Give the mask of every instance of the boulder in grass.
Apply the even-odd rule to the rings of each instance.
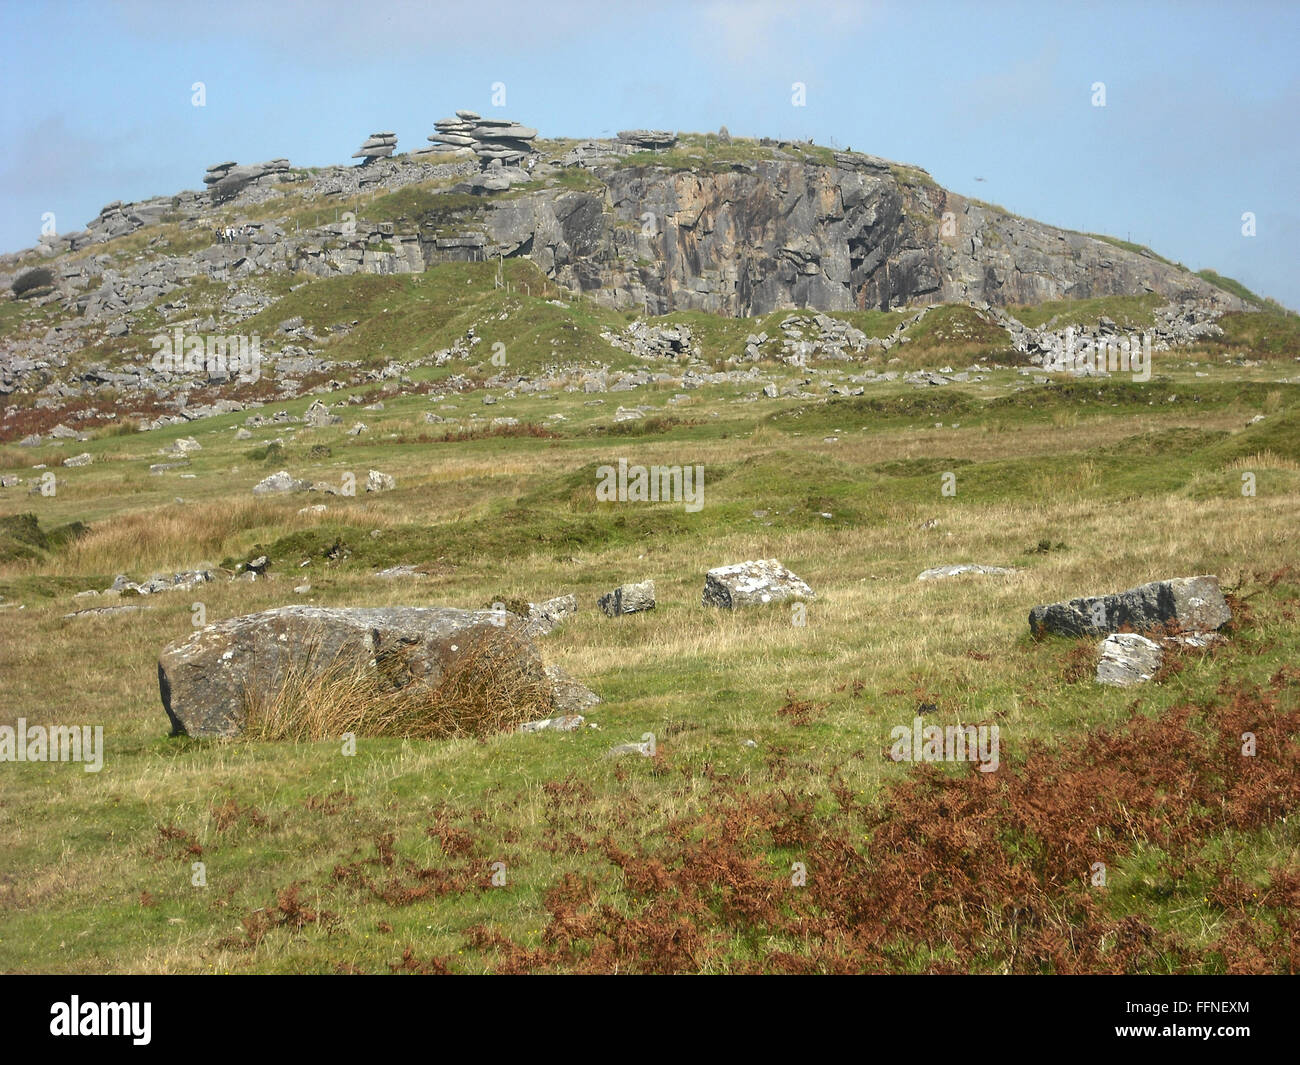
[[[522,733],[532,733],[544,731],[551,731],[566,732],[578,730],[586,720],[581,714],[566,714],[560,716],[532,722],[521,723],[518,727],[518,731]]]
[[[83,453],[78,455],[64,459],[62,465],[66,467],[78,467],[90,465],[93,461],[93,456],[89,453]]]
[[[1117,594],[1077,599],[1033,608],[1029,615],[1030,630],[1036,635],[1050,633],[1067,636],[1104,635],[1126,628],[1140,632],[1171,624],[1186,632],[1208,632],[1216,630],[1232,619],[1232,615],[1221,590],[1217,576],[1203,575],[1152,582]]]
[[[1160,668],[1163,660],[1163,653],[1159,644],[1136,633],[1117,633],[1107,637],[1100,644],[1100,656],[1096,673],[1096,682],[1111,686],[1130,686],[1150,680]]]
[[[290,492],[307,491],[312,487],[310,482],[294,478],[286,470],[281,470],[267,477],[253,487],[252,492],[259,495]]]
[[[997,576],[1013,574],[1017,571],[1013,568],[992,566],[976,564],[951,564],[927,569],[918,575],[917,581],[925,581],[948,578],[968,574],[993,575]]]
[[[575,595],[571,593],[547,600],[541,604],[528,603],[528,622],[530,630],[539,635],[547,635],[560,623],[577,612],[577,600]]]
[[[396,479],[390,475],[374,469],[368,471],[365,487],[365,491],[372,492],[390,491],[396,489]]]
[[[601,698],[593,691],[555,664],[548,664],[543,668],[550,683],[556,709],[561,710],[567,715],[577,715],[579,711],[587,710],[601,703]]]
[[[598,599],[598,607],[610,618],[655,609],[655,589],[653,580],[647,580],[642,582],[622,585]]]
[[[815,594],[809,585],[786,568],[776,559],[750,561],[711,569],[707,573],[702,599],[703,605],[735,610],[739,608],[789,600],[814,600]]]
[[[504,707],[506,716],[517,710],[519,722],[555,708],[552,685],[520,618],[497,613],[434,607],[330,608],[293,604],[254,614],[224,619],[168,646],[159,657],[158,672],[162,701],[175,734],[205,737],[238,735],[246,726],[249,701],[279,691],[290,677],[311,681],[338,667],[358,668],[385,691],[398,691],[418,681],[433,689],[450,677],[463,693],[465,684],[484,683],[495,700],[502,690],[518,694],[521,705]],[[500,678],[508,671],[513,679],[504,690]],[[482,676],[465,674],[476,669]]]

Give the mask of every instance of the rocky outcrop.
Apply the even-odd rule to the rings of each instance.
[[[486,205],[481,226],[489,241],[482,254],[527,254],[557,281],[612,306],[644,305],[654,315],[687,308],[734,316],[761,315],[780,308],[812,307],[822,310],[887,309],[915,303],[982,302],[998,305],[1157,291],[1172,300],[1208,300],[1226,309],[1242,302],[1183,269],[1085,235],[1035,223],[947,192],[923,174],[873,157],[841,154],[833,165],[776,159],[734,165],[725,171],[595,163],[589,171],[604,184],[603,192],[549,189]]]
[[[231,198],[252,184],[267,180],[276,181],[289,172],[289,160],[281,158],[261,163],[242,166],[232,161],[216,164],[208,168],[203,180],[209,189],[215,203]]]
[[[473,111],[462,110],[456,112],[456,117],[443,119],[434,123],[436,132],[427,138],[434,143],[431,152],[471,151],[485,168],[494,161],[507,165],[520,164],[533,153],[532,142],[538,135],[537,130],[503,118],[486,118]]]
[[[1117,594],[1084,598],[1035,607],[1029,614],[1029,627],[1035,635],[1050,633],[1067,636],[1102,635],[1127,629],[1140,633],[1171,625],[1184,632],[1201,633],[1214,631],[1231,620],[1232,615],[1221,590],[1217,576],[1204,575],[1152,582]]]
[[[669,148],[676,144],[678,137],[670,131],[638,129],[634,130],[620,131],[617,136],[620,142],[638,149],[656,150]]]
[[[392,155],[396,149],[397,137],[390,131],[371,134],[355,153],[351,156],[362,160],[361,166],[368,165],[376,160],[386,158]]]

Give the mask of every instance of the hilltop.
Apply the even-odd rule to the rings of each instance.
[[[437,135],[456,142],[401,156],[393,134],[374,134],[362,165],[301,169],[282,159],[242,166],[227,161],[208,169],[208,188],[131,204],[110,202],[84,230],[47,238],[36,248],[0,259],[0,394],[11,394],[0,439],[17,439],[79,418],[84,424],[119,416],[186,418],[317,389],[325,382],[362,383],[369,375],[408,376],[432,365],[481,381],[493,378],[492,366],[464,350],[476,335],[507,347],[511,369],[615,368],[632,363],[612,340],[638,316],[690,323],[697,339],[664,349],[696,369],[721,370],[776,358],[818,358],[823,333],[835,358],[937,368],[950,361],[1028,362],[1064,327],[1153,331],[1158,347],[1218,339],[1226,353],[1263,334],[1272,355],[1295,350],[1296,321],[1217,273],[1197,275],[1138,246],[1046,226],[944,190],[919,168],[801,143],[639,130],[596,141],[517,139],[536,131],[508,124],[489,146],[454,132]],[[257,335],[266,369],[260,386],[220,372],[175,374],[152,364],[161,340],[181,335]],[[796,339],[814,346],[799,352],[754,340],[779,336],[788,312],[822,312]]]

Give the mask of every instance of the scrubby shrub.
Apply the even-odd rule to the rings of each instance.
[[[13,281],[11,288],[15,297],[20,298],[41,289],[47,288],[53,285],[54,279],[52,271],[44,267],[39,267],[24,272]]]

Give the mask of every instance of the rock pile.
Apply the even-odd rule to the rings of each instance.
[[[634,130],[620,131],[617,136],[619,141],[639,149],[648,149],[653,150],[671,148],[677,141],[677,135],[668,131],[638,129]]]
[[[439,152],[473,151],[485,168],[497,160],[503,165],[517,165],[533,153],[531,142],[537,137],[537,130],[504,118],[485,118],[472,111],[462,110],[456,112],[456,117],[443,119],[434,123],[436,132],[427,138],[435,145],[428,151]]]
[[[1223,336],[1223,329],[1215,323],[1224,313],[1224,307],[1209,302],[1192,299],[1166,304],[1154,313],[1152,326],[1147,329],[1124,329],[1109,317],[1101,316],[1095,325],[1067,324],[1073,330],[1075,344],[1081,347],[1087,342],[1093,346],[1111,341],[1118,343],[1133,336],[1150,336],[1152,351],[1164,351],[1196,343],[1202,339]],[[1030,363],[1041,366],[1045,359],[1064,350],[1067,340],[1067,327],[1058,316],[1043,327],[1028,328],[1004,310],[981,303],[973,306],[1007,330],[1014,350],[1030,355]],[[1102,376],[1106,371],[1091,371]]]
[[[251,184],[269,178],[276,180],[289,171],[289,161],[283,157],[257,164],[240,165],[232,161],[216,164],[208,168],[203,180],[210,190],[214,200],[222,200],[233,196]]]
[[[188,570],[174,573],[170,575],[156,575],[143,582],[132,581],[124,574],[118,574],[109,588],[105,590],[105,594],[131,592],[144,596],[172,590],[189,590],[201,584],[213,581],[214,577],[210,570]]]
[[[397,136],[391,132],[372,133],[355,153],[351,157],[363,159],[361,165],[367,165],[378,159],[387,158],[393,154],[397,145]]]
[[[699,348],[689,327],[685,323],[671,326],[649,325],[639,319],[626,328],[621,335],[606,331],[602,333],[602,338],[615,347],[641,358],[653,358],[674,359],[681,355],[699,355]]]

